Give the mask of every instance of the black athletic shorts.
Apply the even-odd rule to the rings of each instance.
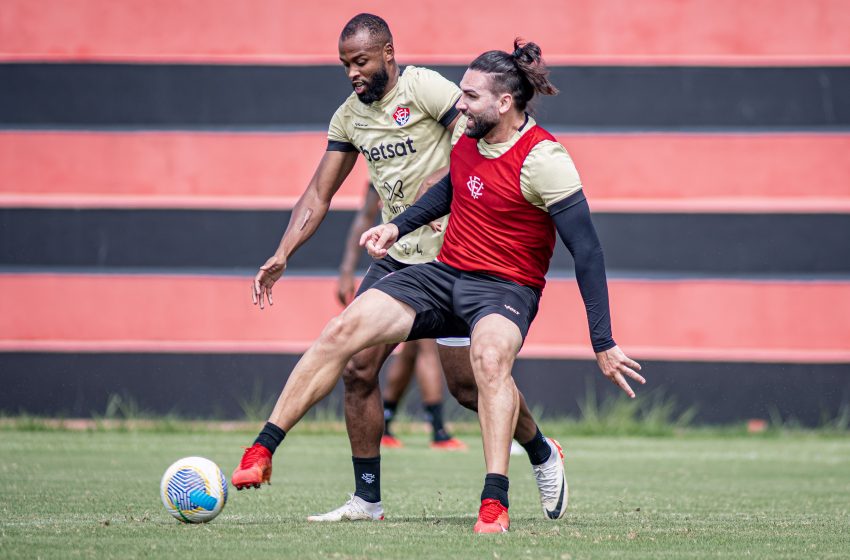
[[[374,285],[379,280],[389,274],[401,270],[410,266],[409,264],[403,263],[389,256],[377,260],[373,261],[369,267],[356,293],[355,297],[360,295]]]
[[[470,336],[472,330],[481,318],[494,313],[505,317],[517,325],[524,341],[530,325],[537,313],[541,294],[539,290],[487,274],[461,271],[443,263],[435,261],[425,264],[409,266],[386,276],[372,286],[409,305],[417,312],[408,340],[427,338]]]

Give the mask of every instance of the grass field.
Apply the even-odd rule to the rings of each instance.
[[[384,452],[382,483],[387,520],[381,523],[307,524],[305,515],[339,506],[353,486],[347,440],[343,434],[292,433],[276,457],[273,486],[231,494],[224,512],[210,524],[193,526],[180,524],[163,511],[157,491],[163,470],[180,456],[202,455],[217,461],[229,476],[251,436],[231,433],[190,433],[34,431],[0,431],[0,558],[148,557],[153,558],[529,558],[847,558],[850,554],[850,438],[797,435],[778,437],[724,437],[697,435],[664,438],[564,437],[571,492],[568,517],[556,523],[543,519],[526,457],[511,458],[511,533],[478,537],[471,532],[484,473],[479,440],[469,435],[470,452],[431,452],[423,435],[406,436],[407,448]]]

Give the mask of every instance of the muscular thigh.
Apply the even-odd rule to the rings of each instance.
[[[458,315],[468,323],[473,331],[477,329],[479,323],[483,318],[493,315],[501,317],[514,324],[519,331],[521,342],[526,337],[530,326],[537,313],[540,295],[538,290],[486,274],[466,273],[455,284],[453,295],[453,305]]]
[[[366,348],[380,344],[394,344],[405,340],[410,332],[415,316],[415,311],[407,304],[377,290],[370,289],[353,301],[342,313],[338,318],[336,325],[338,336],[350,338],[350,340],[338,339],[343,343],[362,348]]]
[[[407,340],[414,340],[425,338],[468,336],[468,326],[456,317],[452,304],[452,292],[454,283],[457,277],[457,271],[439,262],[432,262],[409,266],[403,270],[387,276],[376,283],[371,291],[380,291],[399,301],[403,301],[415,311],[415,318]]]
[[[492,313],[480,318],[472,332],[470,350],[473,360],[482,355],[485,351],[489,351],[491,356],[496,357],[501,361],[508,360],[513,361],[522,346],[523,339],[521,331],[514,322],[499,314]]]

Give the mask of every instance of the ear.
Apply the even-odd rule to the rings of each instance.
[[[394,61],[394,47],[392,43],[386,43],[383,50],[383,56],[386,64]]]
[[[504,93],[499,97],[498,102],[498,110],[500,115],[505,114],[512,109],[513,105],[513,99],[512,95],[508,93]]]

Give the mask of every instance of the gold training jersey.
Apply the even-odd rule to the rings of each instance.
[[[425,178],[438,169],[448,165],[451,146],[451,135],[446,128],[458,113],[454,106],[460,96],[460,89],[435,71],[408,65],[400,76],[395,87],[381,99],[369,105],[362,103],[354,92],[336,111],[328,127],[329,150],[359,151],[366,159],[371,181],[383,201],[382,220],[388,222],[412,205],[417,191]],[[442,244],[443,234],[433,232],[427,225],[400,239],[389,251],[389,255],[403,263],[414,264],[435,260]]]
[[[525,199],[531,204],[543,210],[575,193],[582,188],[581,180],[571,157],[563,145],[558,142],[543,140],[534,146],[524,161],[520,174],[520,189]],[[528,116],[524,126],[504,143],[490,144],[482,139],[477,142],[478,151],[484,157],[490,159],[498,158],[516,144],[518,140],[537,123],[532,117]],[[466,116],[461,116],[456,125],[455,134],[459,135],[466,129],[467,121]]]

